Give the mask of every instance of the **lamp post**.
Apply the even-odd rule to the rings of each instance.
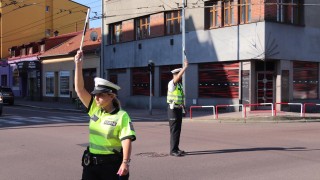
[[[152,77],[154,69],[154,64],[152,60],[149,60],[148,65],[149,74],[150,76],[149,75],[150,81],[149,85],[150,84],[149,88],[150,86],[150,91],[149,96],[150,94],[149,99],[149,114],[152,115]]]

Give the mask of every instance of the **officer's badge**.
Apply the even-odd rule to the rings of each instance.
[[[95,115],[94,115],[90,117],[90,119],[96,122],[96,121],[100,118]]]
[[[106,125],[115,126],[117,125],[117,122],[111,121],[104,121],[105,126]]]
[[[131,122],[129,122],[130,128],[132,131],[135,131],[133,125],[133,123]]]

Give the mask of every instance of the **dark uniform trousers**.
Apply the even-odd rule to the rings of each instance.
[[[82,180],[128,180],[129,178],[129,173],[125,176],[119,176],[117,173],[121,165],[122,161],[122,159],[120,158],[115,158],[117,159],[112,159],[102,163],[97,164],[91,163],[87,166],[83,166]]]
[[[182,123],[182,108],[178,108],[170,109],[170,107],[168,107],[168,115],[170,130],[170,153],[175,152],[179,150],[179,146]]]

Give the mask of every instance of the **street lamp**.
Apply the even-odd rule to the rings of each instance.
[[[149,105],[149,114],[152,115],[152,76],[154,72],[154,64],[152,60],[149,60],[148,65],[148,69],[149,73],[150,77],[149,75],[150,80],[150,84],[149,88],[150,86],[150,90]]]

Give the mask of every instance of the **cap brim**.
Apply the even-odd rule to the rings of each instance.
[[[107,89],[103,89],[105,90],[94,90],[90,93],[93,95],[95,95],[101,93],[107,93],[111,91]]]

